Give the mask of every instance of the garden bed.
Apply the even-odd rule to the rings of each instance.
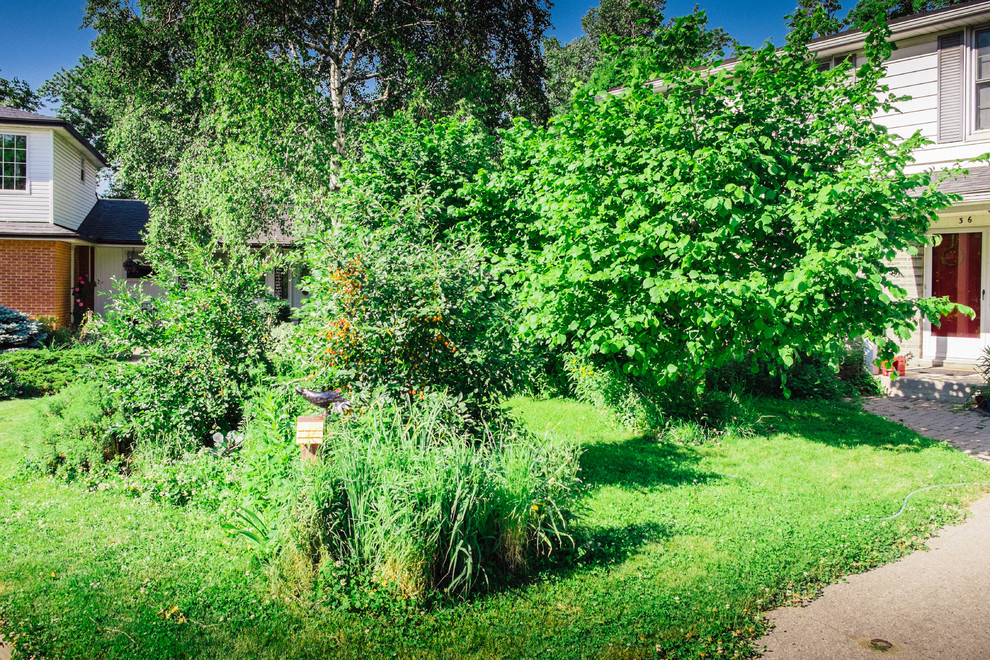
[[[153,504],[115,492],[90,492],[49,479],[16,477],[16,465],[24,450],[18,428],[30,424],[39,400],[0,402],[0,563],[0,634],[15,641],[20,653],[50,658],[211,657],[471,657],[691,657],[749,655],[764,626],[762,611],[813,596],[822,584],[891,560],[918,547],[939,525],[959,520],[977,488],[941,489],[915,495],[903,516],[887,523],[878,520],[896,512],[907,492],[932,483],[989,480],[990,468],[944,445],[857,410],[856,405],[763,401],[754,404],[763,421],[752,434],[728,434],[704,445],[662,443],[609,427],[593,408],[573,402],[514,399],[513,407],[528,426],[539,431],[549,428],[583,444],[581,519],[575,528],[576,547],[543,567],[533,579],[480,596],[421,609],[375,602],[376,594],[346,612],[325,606],[318,596],[271,592],[244,539],[223,532],[219,515],[196,508]]]

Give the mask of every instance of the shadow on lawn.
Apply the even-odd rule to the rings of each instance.
[[[716,474],[698,471],[697,466],[702,457],[695,448],[666,443],[647,436],[642,436],[621,442],[595,444],[586,447],[581,457],[581,468],[580,477],[587,487],[591,489],[607,485],[641,488],[650,488],[662,486],[676,486],[684,483],[708,481],[719,478]]]
[[[924,438],[908,428],[863,411],[858,404],[845,402],[818,402],[796,401],[782,403],[766,411],[756,429],[759,434],[768,437],[781,433],[802,437],[812,441],[839,448],[867,446],[883,450],[902,452],[920,451],[944,443],[940,441]]]

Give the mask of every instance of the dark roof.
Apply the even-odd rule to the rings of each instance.
[[[965,175],[949,178],[939,185],[939,190],[946,193],[971,194],[985,192],[990,192],[990,166],[969,168],[969,173]]]
[[[70,123],[65,120],[36,113],[0,106],[0,123],[5,124],[43,126],[60,127],[68,131],[76,141],[82,145],[104,166],[110,165],[101,153],[94,148]]]
[[[140,200],[118,199],[99,199],[77,230],[79,234],[96,243],[117,243],[142,244],[144,230],[149,218],[149,209],[146,203]]]
[[[76,230],[46,222],[34,222],[0,221],[0,237],[67,239],[74,239],[94,243],[143,245],[143,233],[149,217],[148,205],[139,200],[99,199]]]

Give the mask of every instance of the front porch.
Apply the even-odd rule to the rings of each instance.
[[[970,400],[976,388],[984,384],[982,378],[971,365],[956,364],[951,366],[909,368],[904,376],[893,379],[888,376],[879,376],[882,386],[892,399],[924,400],[963,404]]]

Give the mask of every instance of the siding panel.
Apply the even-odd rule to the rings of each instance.
[[[48,129],[38,129],[21,126],[0,124],[0,133],[22,135],[27,135],[28,181],[28,191],[0,191],[0,221],[35,222],[51,222],[52,160],[52,131]]]
[[[97,247],[95,248],[94,271],[94,276],[98,283],[96,289],[96,297],[94,307],[94,312],[99,315],[103,315],[113,295],[123,287],[139,286],[145,294],[157,297],[161,295],[160,288],[146,280],[132,279],[127,279],[123,264],[127,257],[128,252],[139,248]]]
[[[62,226],[77,229],[96,202],[96,169],[74,145],[60,135],[54,134],[53,162],[54,182],[53,211],[55,221]],[[80,172],[81,164],[85,169],[85,181],[81,180]]]

